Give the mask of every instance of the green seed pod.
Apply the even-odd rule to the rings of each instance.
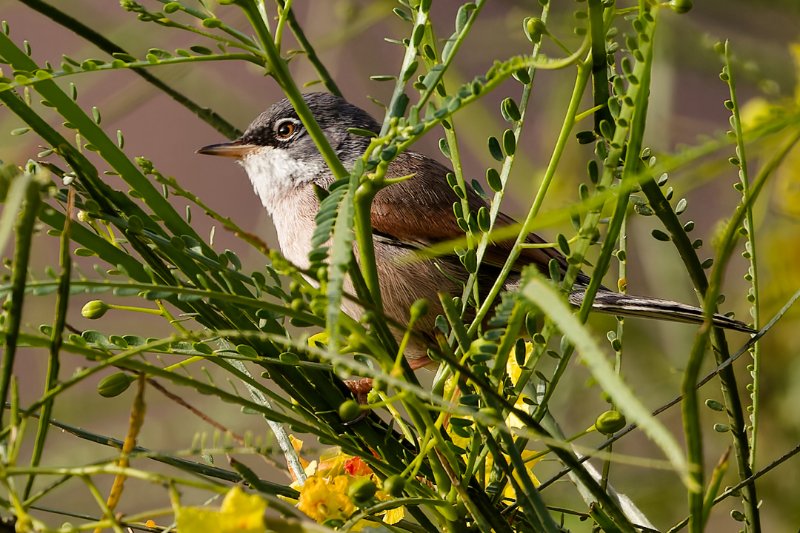
[[[222,21],[219,19],[212,17],[208,17],[210,18],[203,19],[201,23],[204,27],[212,29],[214,28],[218,28],[222,26]]]
[[[683,14],[687,12],[692,9],[693,5],[692,0],[673,0],[670,2],[670,6],[676,13]]]
[[[389,494],[391,496],[396,498],[402,496],[406,481],[402,476],[398,475],[394,475],[389,477],[383,481],[382,490]]]
[[[97,386],[97,392],[102,396],[108,398],[118,396],[124,392],[136,378],[123,372],[117,372],[102,379]]]
[[[107,304],[100,300],[93,300],[84,305],[81,311],[81,315],[85,318],[90,319],[98,319],[102,317],[110,308]]]
[[[624,428],[627,423],[623,414],[614,410],[608,410],[598,416],[595,422],[595,427],[601,434],[610,435]]]
[[[361,413],[361,407],[356,401],[351,399],[344,402],[339,406],[338,413],[341,420],[345,422],[349,422],[355,420]]]
[[[375,484],[368,478],[362,478],[354,481],[348,488],[348,495],[355,505],[363,505],[369,503],[375,495],[377,488]]]

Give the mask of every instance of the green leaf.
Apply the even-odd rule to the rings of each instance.
[[[212,55],[213,51],[210,49],[206,47],[198,45],[190,46],[190,50],[200,55]]]
[[[338,321],[341,310],[341,306],[347,269],[352,257],[354,236],[353,228],[354,216],[353,198],[349,186],[339,204],[333,230],[329,263],[327,289],[326,294],[328,299],[326,309],[326,326],[329,333],[329,339],[328,350],[335,352],[338,348]]]
[[[488,140],[488,145],[489,151],[493,158],[498,161],[503,161],[504,157],[500,143],[496,137],[492,136]]]

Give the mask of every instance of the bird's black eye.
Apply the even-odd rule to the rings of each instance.
[[[274,129],[277,140],[286,141],[292,138],[296,134],[299,129],[299,126],[296,120],[292,119],[281,119],[275,125]]]

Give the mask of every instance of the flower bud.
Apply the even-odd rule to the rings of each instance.
[[[542,35],[547,32],[544,22],[539,18],[533,17],[529,17],[524,20],[524,28],[526,36],[532,43],[536,43],[540,41]]]
[[[92,300],[84,305],[81,311],[81,315],[85,318],[94,320],[102,317],[110,308],[107,304],[100,300]]]

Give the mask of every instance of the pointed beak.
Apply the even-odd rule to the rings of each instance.
[[[240,140],[236,140],[231,142],[208,145],[198,149],[196,153],[215,156],[230,157],[240,159],[242,158],[252,151],[259,147],[256,145],[245,143]]]

